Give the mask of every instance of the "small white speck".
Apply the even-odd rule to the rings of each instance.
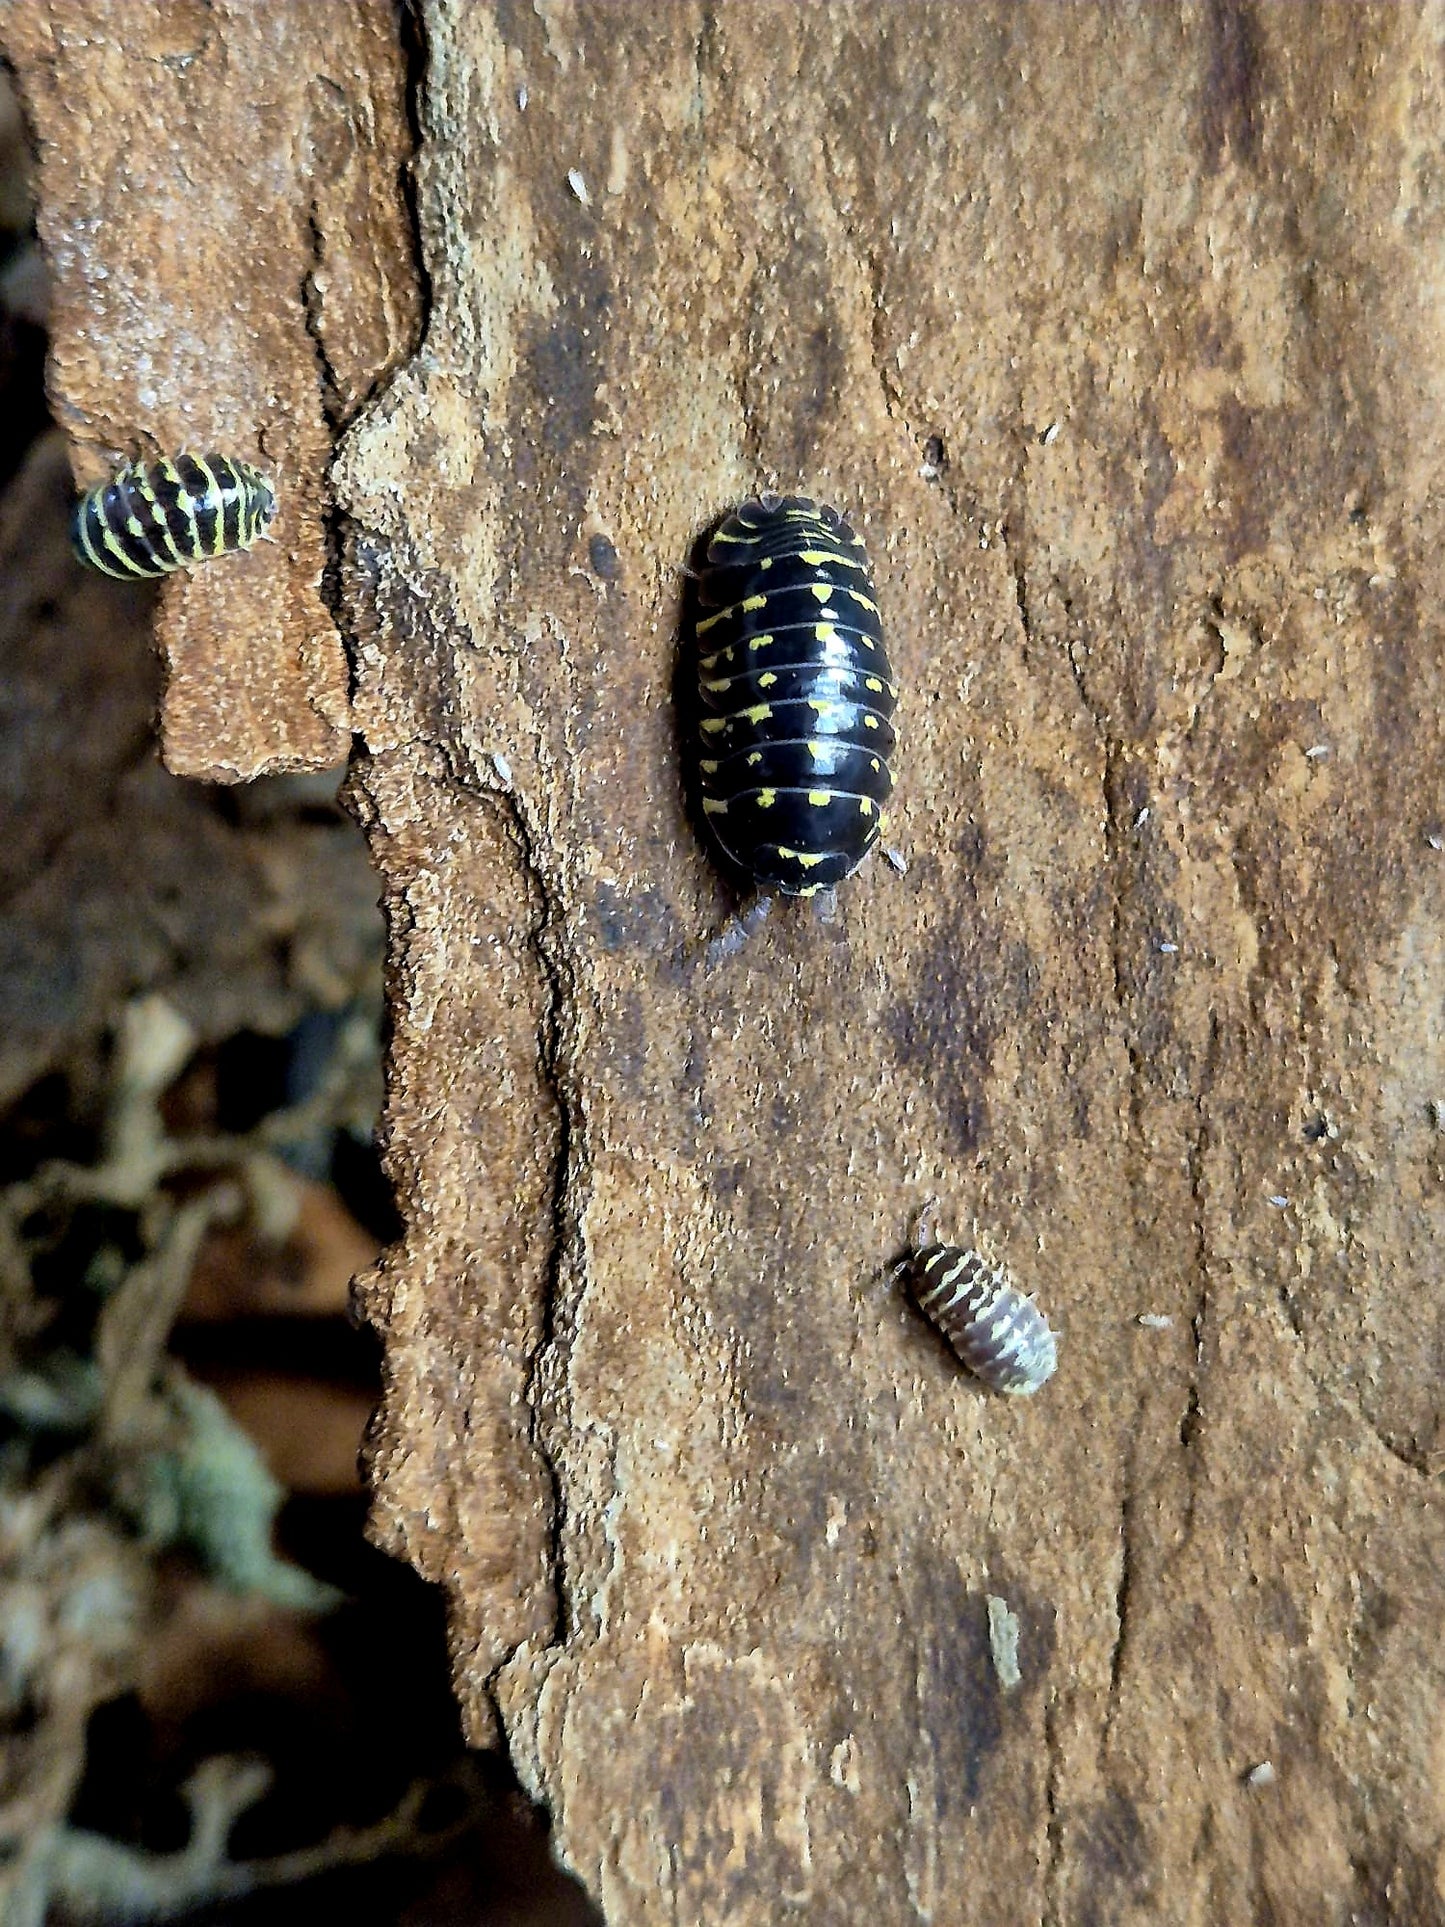
[[[1172,1328],[1174,1321],[1171,1315],[1154,1313],[1142,1313],[1137,1316],[1136,1322],[1139,1326],[1153,1330],[1163,1330]]]
[[[496,774],[501,782],[509,789],[512,785],[512,771],[506,758],[499,752],[492,752],[492,760]]]
[[[1438,832],[1427,832],[1425,839],[1429,847],[1437,851],[1445,850],[1445,837]]]
[[[1431,1099],[1428,1105],[1428,1110],[1431,1121],[1436,1131],[1445,1133],[1445,1100],[1437,1099]]]
[[[907,857],[900,851],[891,847],[884,847],[883,854],[885,859],[896,874],[902,877],[907,875],[909,867]]]
[[[1245,1777],[1245,1785],[1253,1789],[1273,1785],[1278,1777],[1271,1761],[1265,1760],[1250,1768]]]
[[[940,471],[936,466],[928,463],[922,463],[918,469],[919,478],[930,481],[938,478]]]
[[[568,171],[567,180],[575,196],[583,206],[590,206],[590,195],[583,176],[580,171],[574,168]]]
[[[1178,944],[1171,942],[1162,940],[1158,942],[1157,947],[1160,953],[1168,955],[1177,954],[1179,949]]]
[[[829,1764],[830,1778],[835,1785],[854,1794],[860,1791],[861,1782],[859,1776],[860,1750],[852,1735],[847,1735],[832,1751]]]
[[[518,87],[516,99],[519,111],[525,112],[529,99],[529,89],[523,84]]]
[[[1134,828],[1137,830],[1143,827],[1150,817],[1150,810],[1148,806],[1144,806],[1139,810],[1134,821]]]
[[[1312,760],[1318,760],[1327,757],[1330,753],[1330,747],[1326,744],[1317,744],[1304,751],[1305,758]]]
[[[1289,1199],[1285,1196],[1281,1194],[1271,1194],[1268,1198],[1268,1202],[1272,1207],[1283,1209],[1288,1207],[1289,1203]]]
[[[1040,439],[1043,446],[1048,447],[1053,445],[1059,436],[1061,424],[1057,421],[1053,421],[1046,429]]]

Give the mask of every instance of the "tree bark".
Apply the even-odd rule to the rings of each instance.
[[[199,438],[275,459],[290,519],[279,549],[203,570],[166,593],[167,751],[176,767],[223,777],[330,756],[355,731],[353,790],[382,878],[391,932],[390,1158],[408,1229],[361,1294],[387,1345],[390,1389],[373,1438],[377,1536],[449,1590],[460,1697],[475,1737],[505,1742],[609,1922],[1125,1923],[1442,1919],[1440,1292],[1445,1064],[1438,991],[1445,895],[1441,658],[1441,6],[1180,6],[424,4],[417,67],[416,259],[399,190],[406,54],[382,6],[201,8],[21,0],[0,18],[40,138],[43,230],[57,278],[55,387],[91,480],[98,451]],[[876,861],[845,888],[836,927],[789,906],[722,965],[703,952],[731,906],[685,813],[674,706],[681,564],[708,519],[765,484],[849,505],[870,547],[902,697],[897,877]],[[960,1374],[888,1273],[930,1195],[949,1235],[994,1249],[1065,1331],[1058,1377],[1032,1401],[992,1399]],[[1017,1617],[1017,1685],[989,1639]]]

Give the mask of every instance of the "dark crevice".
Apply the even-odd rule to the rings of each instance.
[[[1180,1446],[1187,1451],[1192,1447],[1198,1435],[1200,1423],[1200,1403],[1197,1383],[1191,1383],[1188,1389],[1186,1408],[1179,1427]],[[1192,1322],[1195,1333],[1197,1349],[1200,1321],[1196,1318]]]
[[[420,7],[404,0],[397,13],[398,44],[405,74],[404,95],[410,150],[399,168],[399,186],[411,239],[411,263],[418,291],[420,313],[416,340],[407,351],[413,354],[428,337],[435,295],[426,263],[417,193],[416,167],[422,144],[421,102],[428,74],[428,50]],[[346,428],[377,398],[396,370],[391,360],[378,370],[364,394],[349,403],[328,351],[320,273],[325,263],[326,237],[319,204],[314,198],[306,214],[311,257],[301,285],[303,320],[316,356],[321,405],[334,450]],[[322,511],[325,555],[319,593],[334,622],[348,662],[348,702],[355,702],[358,692],[358,642],[346,591],[345,570],[348,548],[348,518],[337,503],[328,474]]]
[[[1045,1834],[1045,1856],[1042,1876],[1043,1918],[1044,1927],[1055,1927],[1064,1917],[1057,1890],[1063,1859],[1063,1817],[1061,1803],[1062,1761],[1058,1730],[1058,1705],[1052,1699],[1045,1708],[1044,1731],[1047,1766],[1045,1781],[1045,1798],[1047,1818]]]
[[[1362,1411],[1361,1416],[1380,1444],[1394,1460],[1416,1475],[1431,1479],[1439,1469],[1439,1458],[1412,1441],[1404,1443],[1392,1438]]]
[[[1116,1633],[1109,1660],[1109,1685],[1101,1739],[1101,1752],[1106,1750],[1117,1711],[1120,1687],[1129,1645],[1131,1604],[1135,1577],[1133,1538],[1135,1507],[1135,1471],[1132,1445],[1125,1466],[1123,1491],[1120,1503],[1120,1567],[1115,1589]],[[1131,1432],[1137,1439],[1143,1412],[1142,1401]]]
[[[1208,1232],[1204,1194],[1205,1162],[1211,1142],[1206,1100],[1215,1080],[1221,1040],[1219,1016],[1211,1014],[1205,1058],[1196,1105],[1197,1125],[1189,1143],[1187,1161],[1196,1284],[1195,1301],[1190,1320],[1193,1343],[1192,1373],[1179,1426],[1180,1446],[1185,1453],[1192,1452],[1202,1426],[1200,1388],[1204,1367],[1204,1347],[1209,1311],[1209,1275]],[[1186,1468],[1186,1514],[1183,1534],[1187,1541],[1192,1531],[1195,1487],[1191,1467]]]
[[[313,199],[307,213],[307,221],[310,261],[302,282],[302,303],[305,329],[313,345],[318,365],[323,414],[334,441],[342,425],[343,409],[341,388],[325,344],[324,319],[319,274],[325,259],[325,240],[317,202]]]
[[[417,167],[424,144],[422,106],[429,70],[429,50],[422,7],[406,0],[399,13],[399,39],[405,62],[405,108],[412,150],[400,171],[400,185],[412,238],[412,262],[420,297],[419,345],[424,344],[430,333],[434,309],[434,288],[427,263],[418,194]]]
[[[311,258],[301,286],[304,324],[315,353],[323,415],[334,447],[343,426],[342,392],[326,347],[322,298],[318,276],[325,262],[325,238],[314,199],[306,215]],[[325,556],[318,592],[342,639],[348,663],[348,701],[354,700],[357,689],[356,655],[343,593],[342,571],[345,537],[344,518],[337,504],[328,474],[324,482],[324,496],[321,514]]]
[[[545,1407],[556,1404],[557,1388],[548,1382],[549,1365],[556,1361],[563,1341],[561,1312],[571,1255],[578,1249],[579,1219],[575,1179],[584,1162],[580,1109],[573,1089],[568,1014],[578,1002],[575,971],[564,947],[561,904],[537,859],[536,839],[515,796],[502,801],[536,907],[528,939],[546,987],[546,1005],[538,1033],[538,1071],[557,1113],[557,1141],[551,1203],[550,1241],[538,1340],[529,1362],[527,1385],[529,1442],[545,1470],[550,1490],[549,1553],[554,1613],[548,1643],[562,1645],[569,1636],[564,1540],[565,1502],[560,1470],[549,1441]]]
[[[1121,1554],[1120,1571],[1116,1589],[1115,1609],[1117,1626],[1115,1640],[1110,1654],[1109,1709],[1105,1722],[1103,1738],[1106,1744],[1111,1730],[1128,1641],[1130,1599],[1133,1580],[1133,1566],[1129,1534],[1129,1500],[1126,1496],[1121,1512]]]
[[[709,71],[714,63],[717,28],[716,8],[706,4],[702,9],[700,22],[694,44],[694,116],[700,131],[705,113],[705,86]]]
[[[1303,1340],[1305,1335],[1303,1315],[1288,1279],[1281,1277],[1277,1290],[1280,1306],[1294,1335]]]

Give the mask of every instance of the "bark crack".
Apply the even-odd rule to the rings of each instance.
[[[342,426],[342,392],[325,340],[324,304],[320,277],[325,257],[325,239],[317,200],[313,199],[306,214],[310,258],[300,287],[304,326],[315,355],[321,408],[334,451]],[[343,587],[344,521],[328,472],[322,479],[321,521],[325,556],[319,587],[320,599],[328,611],[342,643],[348,674],[348,704],[354,704],[358,693],[357,651]]]
[[[1131,1446],[1125,1461],[1123,1493],[1120,1502],[1120,1555],[1115,1587],[1116,1634],[1110,1653],[1108,1691],[1101,1738],[1101,1752],[1106,1752],[1118,1708],[1123,1672],[1129,1649],[1134,1586],[1136,1580],[1134,1542],[1136,1503],[1135,1449]],[[1143,1419],[1144,1402],[1141,1398],[1130,1431],[1131,1437],[1137,1439]]]
[[[1050,1699],[1045,1709],[1044,1732],[1047,1761],[1045,1784],[1046,1823],[1044,1864],[1042,1871],[1043,1921],[1046,1927],[1053,1927],[1064,1919],[1059,1890],[1063,1858],[1063,1817],[1061,1799],[1063,1760],[1058,1728],[1058,1708],[1056,1700]]]
[[[551,1428],[564,1417],[567,1391],[563,1308],[580,1244],[586,1168],[584,1116],[576,1067],[577,968],[565,940],[566,921],[561,895],[541,854],[541,839],[521,799],[512,791],[500,796],[535,910],[527,939],[545,987],[545,1004],[538,1030],[536,1069],[555,1111],[557,1136],[550,1210],[550,1244],[539,1313],[539,1335],[527,1366],[528,1441],[544,1469],[549,1489],[548,1558],[554,1615],[546,1643],[564,1645],[570,1629],[565,1556],[566,1503],[564,1481]],[[515,1655],[515,1647],[497,1666],[487,1685]]]
[[[423,239],[423,224],[418,201],[417,166],[424,147],[423,107],[430,70],[430,54],[423,7],[415,0],[403,0],[398,21],[399,42],[405,63],[404,103],[408,129],[411,139],[411,153],[400,170],[400,185],[411,241],[411,257],[419,294],[418,347],[424,345],[430,335],[435,303],[435,293]]]

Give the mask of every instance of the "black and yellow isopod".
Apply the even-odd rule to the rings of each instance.
[[[697,767],[703,820],[728,865],[764,891],[807,897],[839,883],[859,866],[878,839],[893,786],[894,712],[897,699],[864,544],[837,510],[802,497],[763,496],[746,502],[724,519],[710,537],[698,576],[695,634],[698,701]]]
[[[125,580],[157,577],[226,554],[249,549],[264,533],[277,509],[272,483],[251,465],[216,454],[201,456],[183,454],[149,464],[131,463],[77,502],[72,521],[72,542],[79,559],[106,575]]]

